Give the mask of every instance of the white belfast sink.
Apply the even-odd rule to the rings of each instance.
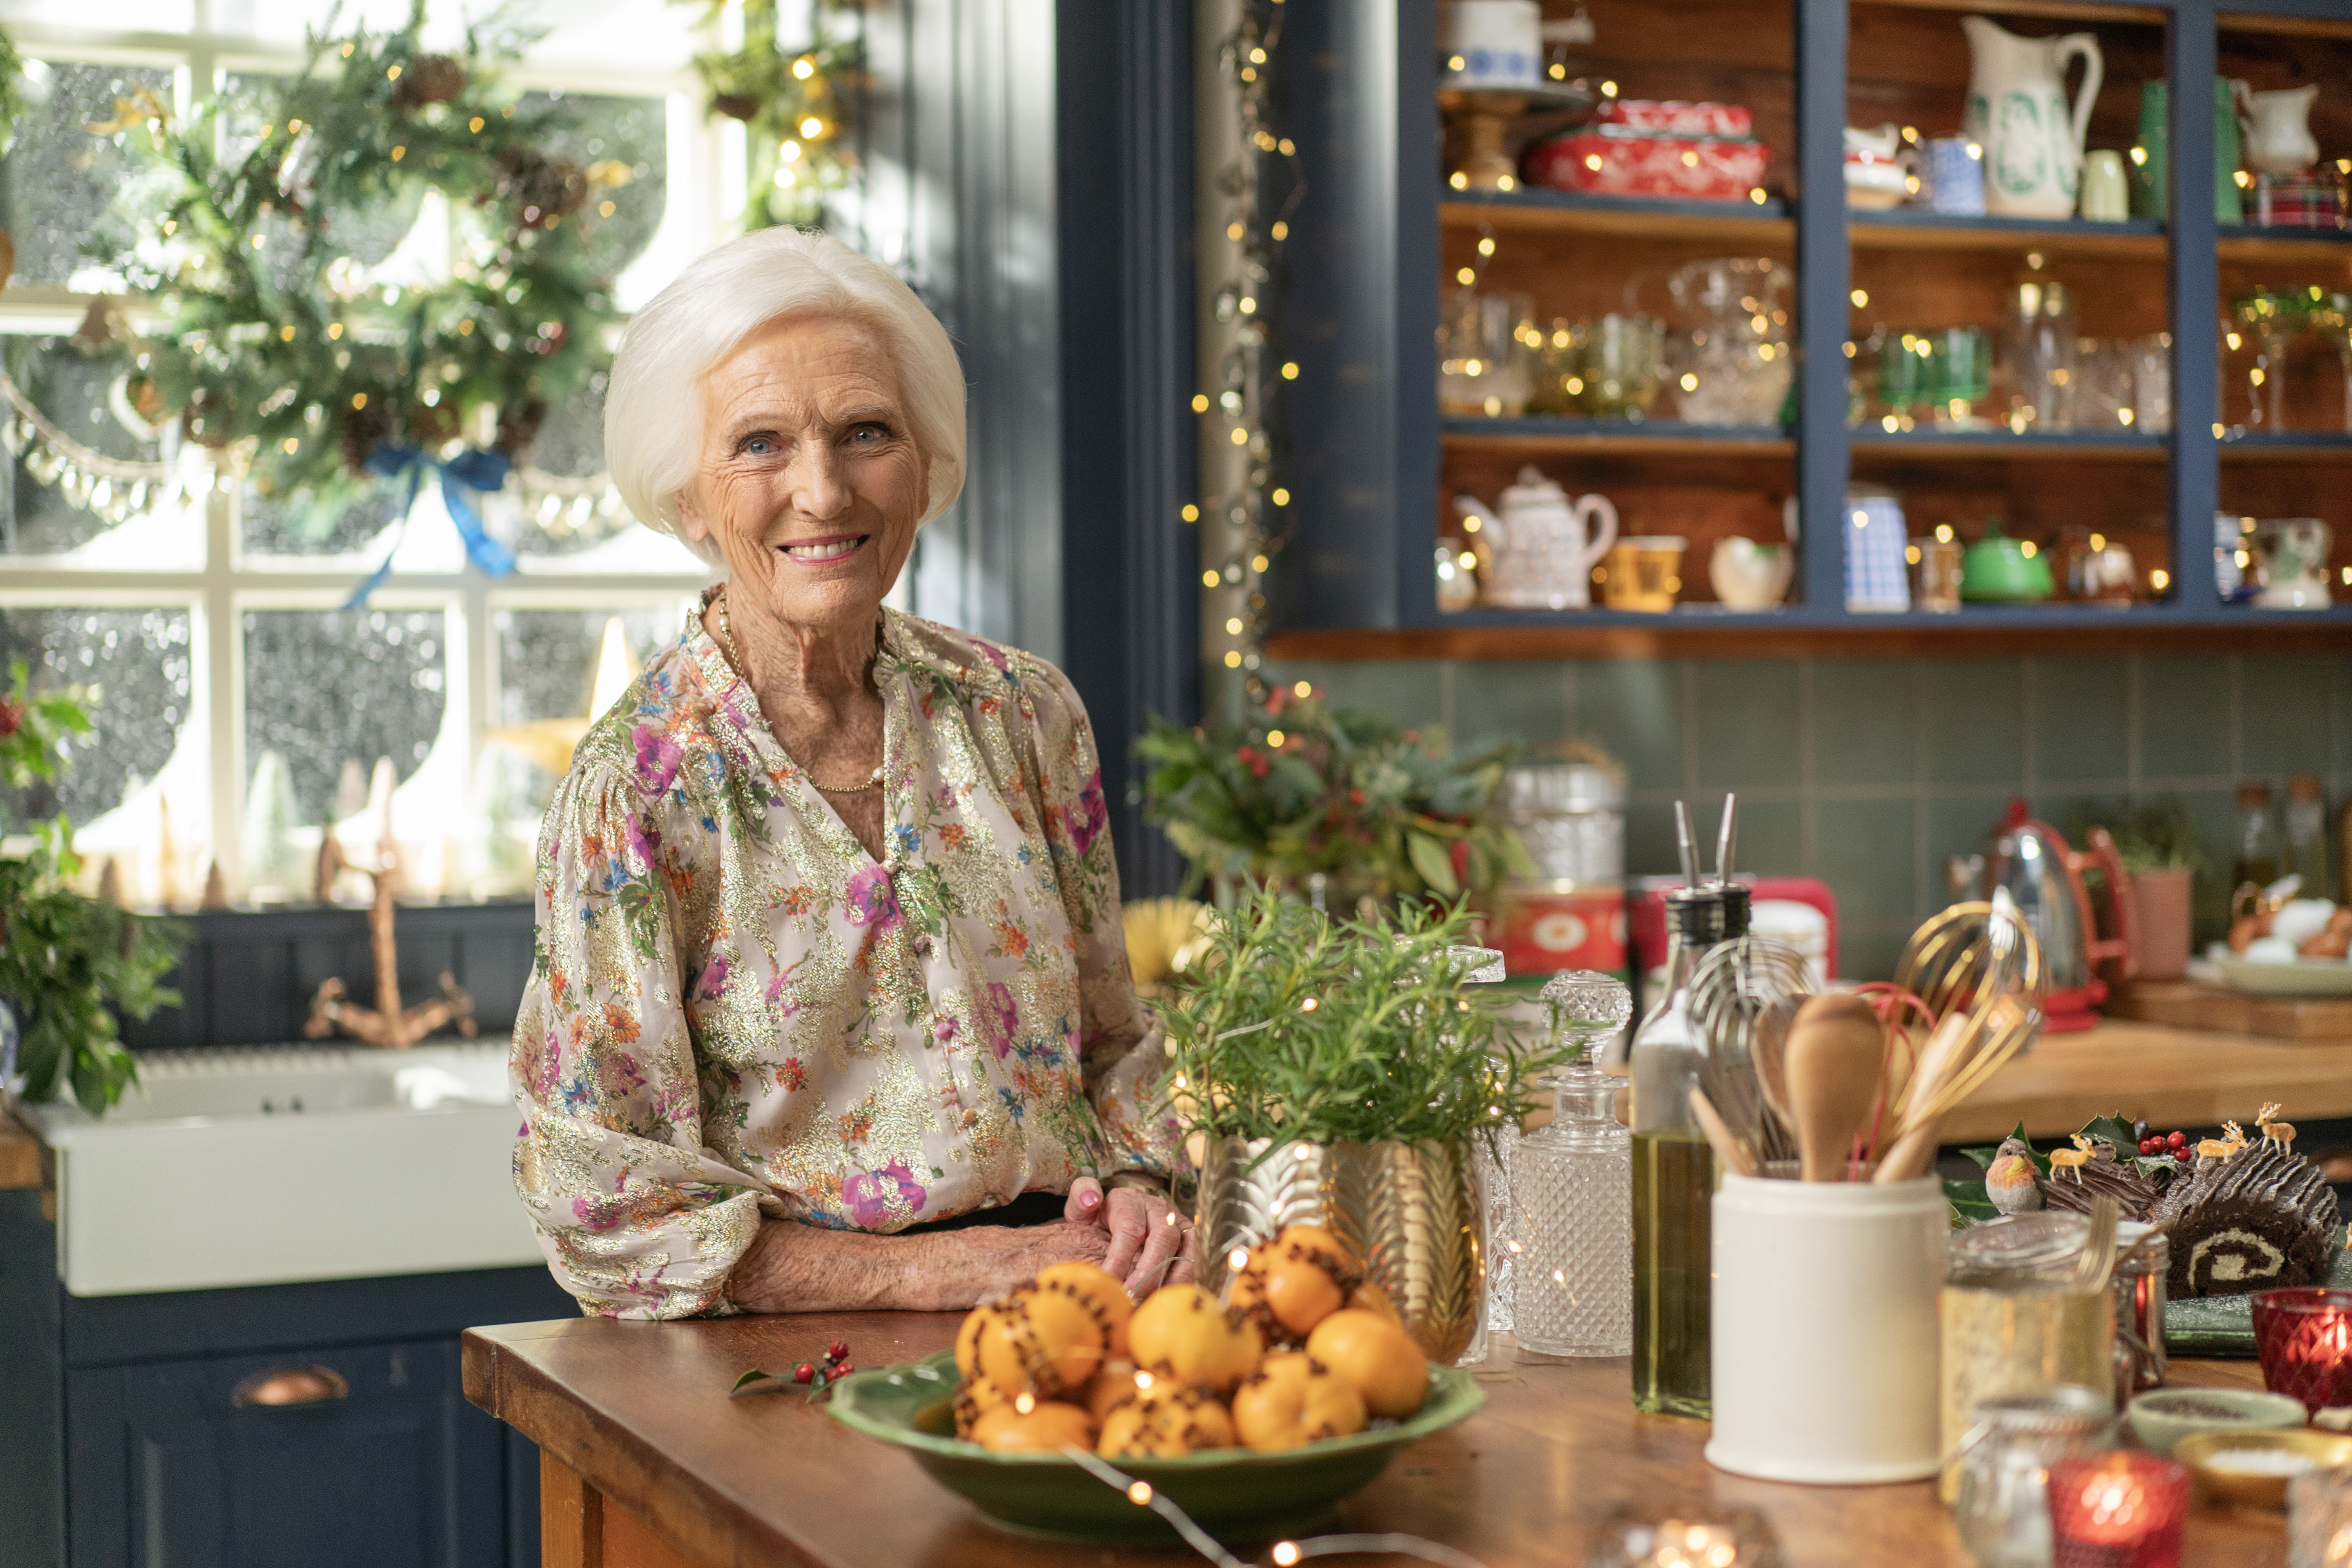
[[[72,1295],[99,1296],[418,1273],[537,1263],[543,1258],[511,1184],[509,1163],[519,1119],[508,1097],[505,1041],[422,1046],[406,1051],[304,1046],[152,1053],[140,1058],[140,1084],[102,1118],[67,1105],[21,1107],[57,1156],[58,1274]]]

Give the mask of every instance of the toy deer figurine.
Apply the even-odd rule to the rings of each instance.
[[[2259,1110],[2257,1116],[2257,1127],[2265,1142],[2277,1143],[2289,1152],[2297,1134],[2295,1127],[2291,1123],[2277,1120],[2282,1106],[2277,1102],[2267,1102]]]
[[[324,1038],[338,1027],[371,1047],[407,1049],[447,1024],[467,1038],[477,1034],[470,996],[446,971],[438,975],[440,997],[404,1010],[400,998],[394,935],[394,897],[401,879],[397,849],[390,833],[387,805],[385,829],[377,847],[374,866],[352,866],[371,878],[373,892],[368,921],[375,977],[375,1006],[369,1009],[346,1001],[347,990],[340,976],[322,982],[313,998],[303,1033],[310,1039]],[[347,863],[331,823],[325,830],[318,870],[320,901],[327,900],[339,865]]]
[[[2057,1170],[2070,1171],[2078,1185],[2082,1183],[2081,1170],[2093,1157],[2093,1142],[2086,1135],[2077,1133],[2070,1136],[2074,1147],[2071,1149],[2053,1149],[2049,1155],[2054,1180]]]

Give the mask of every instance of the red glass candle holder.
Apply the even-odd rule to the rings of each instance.
[[[2309,1412],[2352,1403],[2352,1290],[2306,1286],[2256,1293],[2252,1301],[2252,1326],[2266,1388],[2302,1400]]]
[[[2179,1568],[2190,1499],[2190,1475],[2181,1464],[2141,1452],[2117,1451],[2055,1459],[2050,1467],[2046,1492],[2053,1526],[2053,1568]]]

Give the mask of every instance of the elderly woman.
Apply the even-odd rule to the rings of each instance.
[[[964,384],[947,333],[890,271],[825,237],[777,228],[735,240],[697,261],[632,321],[611,374],[605,448],[615,483],[640,521],[682,538],[727,575],[581,745],[541,830],[535,969],[516,1025],[511,1077],[524,1119],[514,1174],[557,1279],[593,1313],[635,1318],[853,1309],[959,1310],[1066,1258],[1098,1260],[1135,1291],[1192,1277],[1193,1237],[1166,1198],[1178,1149],[1154,1094],[1161,1055],[1129,976],[1095,742],[1067,679],[1045,661],[885,606],[920,526],[950,507],[964,483]]]

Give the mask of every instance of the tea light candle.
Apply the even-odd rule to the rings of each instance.
[[[2179,1568],[2189,1498],[2189,1475],[2183,1465],[2143,1453],[2117,1452],[2055,1460],[2050,1469],[2047,1494],[2053,1532],[2053,1568]]]
[[[2271,1290],[2256,1294],[2252,1302],[2252,1323],[2265,1384],[2272,1391],[2301,1399],[2310,1412],[2352,1403],[2352,1290],[2308,1287]]]

